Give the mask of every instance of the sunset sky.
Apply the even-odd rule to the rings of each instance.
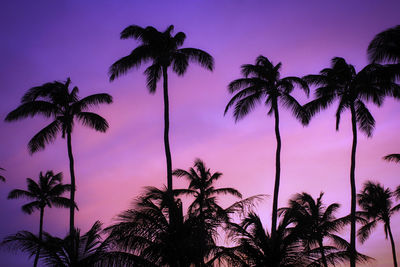
[[[27,1],[2,1],[0,5],[0,55],[0,91],[2,103],[0,107],[0,166],[6,169],[2,174],[8,181],[0,184],[0,238],[21,230],[38,231],[39,214],[29,215],[23,214],[20,208],[25,200],[7,200],[7,195],[13,188],[26,188],[26,177],[37,179],[40,171],[64,172],[64,183],[70,182],[66,141],[59,136],[54,144],[48,145],[45,150],[30,156],[27,149],[27,142],[50,121],[39,117],[11,123],[4,123],[5,115],[19,105],[20,98],[31,87],[55,80],[63,81],[70,77],[74,86],[79,86],[81,98],[94,93],[110,93],[114,99],[114,104],[100,106],[96,111],[108,120],[110,127],[107,133],[99,133],[76,124],[72,137],[77,185],[76,201],[79,207],[75,224],[85,232],[98,219],[108,226],[118,213],[128,208],[132,200],[143,191],[143,186],[161,186],[166,183],[166,168],[163,140],[163,107],[161,82],[155,95],[148,94],[143,67],[109,83],[108,67],[118,59],[128,54],[138,43],[134,40],[119,40],[119,34],[127,25],[153,26],[162,31],[173,23],[176,32],[183,31],[188,36],[183,46],[199,48],[211,54],[215,60],[215,70],[211,72],[192,63],[184,77],[169,73],[172,164],[174,168],[188,169],[196,158],[201,158],[212,171],[219,171],[224,174],[218,185],[237,188],[246,197],[258,194],[271,195],[257,208],[269,230],[275,169],[275,139],[273,118],[268,116],[265,107],[260,106],[245,119],[235,124],[231,111],[224,116],[223,111],[231,96],[226,89],[230,81],[241,77],[240,68],[242,64],[253,63],[260,54],[266,56],[274,63],[282,62],[282,76],[300,76],[317,73],[330,65],[330,60],[336,56],[343,57],[359,71],[368,63],[366,53],[367,45],[377,33],[399,24],[400,1],[343,1],[298,0],[272,1],[207,0],[155,1],[134,0],[108,1],[51,0]],[[351,140],[350,113],[343,114],[339,132],[335,132],[335,105],[314,118],[308,127],[304,127],[287,111],[281,110],[282,166],[279,206],[285,206],[291,195],[305,191],[316,197],[323,190],[325,204],[337,202],[342,205],[338,216],[350,213],[350,188],[349,177]],[[376,121],[376,128],[372,138],[367,138],[360,133],[357,154],[356,177],[358,191],[366,180],[378,181],[393,189],[400,184],[400,164],[384,162],[381,157],[390,153],[400,153],[400,102],[387,98],[381,109],[369,104]],[[387,266],[392,264],[390,242],[384,238],[383,225],[379,225],[373,235],[362,245],[358,244],[358,250],[378,260],[366,266]],[[52,235],[64,236],[68,229],[68,209],[46,209],[43,228]],[[0,254],[0,266],[28,266],[26,254],[15,254],[2,250]],[[399,256],[400,242],[400,213],[393,218],[393,232]],[[294,94],[303,105],[309,100],[300,92]],[[174,188],[187,186],[184,181],[174,180]],[[232,198],[221,202],[228,206]]]

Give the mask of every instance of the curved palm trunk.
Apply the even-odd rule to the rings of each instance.
[[[322,259],[322,262],[325,267],[329,267],[328,266],[326,258],[323,244],[322,239],[321,239],[319,240],[318,240],[320,251]]]
[[[276,163],[275,184],[274,189],[273,204],[272,217],[271,236],[274,240],[276,234],[277,216],[278,196],[279,192],[280,176],[280,162],[281,144],[281,140],[279,128],[279,115],[277,99],[274,99],[273,106],[275,118],[275,131],[277,147],[276,148]]]
[[[388,221],[387,226],[387,227],[389,234],[391,245],[393,260],[394,267],[395,267],[399,266],[397,265],[396,252],[395,245],[391,229],[390,225],[390,221]]]
[[[40,216],[39,233],[39,242],[40,242],[37,253],[36,254],[34,262],[34,267],[36,267],[37,266],[40,252],[40,248],[42,240],[43,226],[44,209],[44,207],[41,207],[40,212]]]
[[[169,109],[168,88],[168,82],[167,67],[163,67],[163,84],[164,106],[164,139],[165,151],[167,166],[167,177],[168,191],[172,194],[173,185],[172,184],[172,162],[170,149],[169,138]]]
[[[357,139],[356,115],[353,104],[350,108],[351,110],[352,127],[353,137],[351,157],[350,179],[351,189],[351,213],[350,218],[351,222],[350,245],[350,267],[356,267],[356,196],[355,173],[355,166]]]
[[[67,141],[68,153],[70,165],[71,186],[70,197],[71,202],[70,213],[70,233],[71,235],[74,231],[74,218],[75,204],[74,206],[75,200],[75,194],[76,186],[75,181],[74,164],[74,160],[72,152],[71,135],[70,131],[67,134]]]

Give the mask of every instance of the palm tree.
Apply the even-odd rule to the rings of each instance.
[[[41,247],[40,257],[45,266],[76,267],[97,266],[132,266],[125,263],[129,263],[129,259],[126,255],[121,253],[109,252],[110,247],[110,243],[106,240],[101,239],[102,224],[97,220],[89,231],[82,235],[79,229],[75,229],[72,235],[68,235],[63,239],[51,235],[45,232],[43,241],[39,241],[37,236],[27,231],[21,231],[14,235],[7,236],[1,244],[8,247],[13,250],[20,250],[32,256],[36,252],[38,247]]]
[[[336,234],[344,226],[348,223],[347,218],[336,218],[334,214],[339,209],[340,205],[336,203],[331,204],[327,207],[323,204],[322,199],[323,193],[321,192],[318,198],[314,200],[311,195],[303,192],[302,194],[296,194],[289,202],[289,207],[279,209],[280,214],[284,214],[291,217],[295,226],[296,232],[300,233],[300,235],[304,248],[308,251],[316,250],[320,256],[319,264],[326,267],[328,266],[328,262],[332,264],[341,261],[345,261],[349,255],[345,251],[341,251],[337,248],[348,250],[349,245],[348,242]],[[336,247],[328,247],[324,246],[324,239],[326,238]],[[327,255],[325,251],[326,247],[332,252]]]
[[[160,32],[153,27],[149,26],[145,28],[135,25],[130,25],[121,32],[120,39],[134,38],[142,43],[132,51],[129,55],[124,57],[113,63],[109,70],[110,80],[111,81],[120,76],[127,73],[131,68],[138,67],[143,63],[149,61],[153,62],[144,72],[147,78],[147,86],[151,94],[155,93],[157,83],[160,79],[162,74],[163,80],[164,110],[164,140],[167,168],[167,179],[168,189],[172,194],[172,163],[169,139],[169,110],[168,87],[168,68],[172,67],[173,71],[180,76],[184,75],[190,61],[198,63],[202,66],[212,71],[214,64],[213,58],[207,53],[199,49],[191,48],[180,48],[184,43],[186,36],[183,32],[179,32],[172,37],[174,26],[170,25],[164,32]]]
[[[4,176],[0,175],[0,181],[5,182],[6,180]],[[0,170],[5,171],[5,169],[0,167]]]
[[[94,94],[81,99],[78,98],[79,89],[75,86],[70,92],[69,87],[71,81],[68,77],[65,83],[57,81],[48,83],[29,89],[27,93],[22,97],[20,106],[8,114],[5,119],[7,121],[14,121],[23,119],[27,117],[32,117],[38,114],[48,117],[51,117],[55,120],[41,130],[29,141],[28,146],[29,152],[32,154],[45,148],[45,145],[54,141],[58,133],[61,132],[63,138],[67,137],[67,144],[71,181],[70,201],[75,204],[75,197],[76,185],[74,167],[74,159],[72,151],[72,145],[71,136],[76,118],[84,125],[101,132],[105,132],[108,128],[108,123],[104,118],[93,112],[88,112],[89,108],[103,103],[112,104],[112,97],[108,94]],[[74,231],[74,206],[70,206],[70,232]]]
[[[62,184],[62,174],[61,172],[55,175],[52,171],[47,171],[44,176],[40,171],[38,184],[33,179],[29,178],[26,179],[27,183],[27,190],[19,189],[14,189],[9,193],[8,198],[9,199],[25,198],[32,201],[22,206],[22,211],[25,213],[30,214],[36,210],[40,210],[39,236],[37,241],[42,242],[43,227],[44,211],[46,206],[51,208],[53,205],[57,207],[65,207],[67,208],[71,206],[70,200],[61,196],[66,192],[71,190],[71,186],[67,184]],[[39,256],[40,248],[39,246],[34,262],[34,266],[37,266]]]
[[[188,213],[191,218],[198,221],[199,225],[199,230],[200,240],[198,240],[200,252],[199,253],[201,257],[198,261],[198,266],[205,266],[204,260],[208,245],[206,241],[209,236],[216,236],[216,228],[229,219],[229,212],[218,205],[217,200],[217,195],[224,194],[229,194],[237,197],[242,198],[241,192],[233,188],[215,188],[214,185],[217,180],[222,177],[222,173],[216,172],[212,174],[203,161],[199,159],[196,159],[193,167],[188,171],[181,169],[174,170],[173,175],[186,178],[189,183],[188,189],[179,189],[174,191],[179,195],[193,195],[195,199],[190,205],[188,209]]]
[[[315,92],[317,98],[304,106],[311,116],[331,105],[337,99],[339,103],[336,113],[336,130],[339,130],[339,126],[342,113],[347,109],[351,111],[351,116],[353,139],[352,145],[350,175],[351,193],[351,226],[350,249],[351,256],[350,261],[351,267],[355,267],[356,255],[356,246],[355,242],[356,228],[356,195],[355,172],[355,167],[357,140],[357,125],[362,132],[371,137],[376,122],[364,102],[371,101],[378,106],[382,104],[385,96],[390,95],[395,89],[395,85],[385,71],[383,66],[376,64],[370,64],[357,73],[354,67],[346,62],[344,58],[336,57],[332,59],[332,64],[331,68],[326,68],[320,71],[319,75],[309,75],[304,78],[308,83],[318,86]]]
[[[400,203],[392,208],[393,202],[392,198],[394,194],[389,188],[385,188],[380,184],[369,181],[365,183],[361,193],[357,195],[359,205],[363,211],[359,212],[358,211],[359,215],[367,219],[369,221],[359,229],[358,234],[359,238],[362,243],[366,240],[372,231],[376,226],[378,222],[383,222],[384,224],[385,235],[387,240],[389,234],[392,250],[393,262],[394,266],[397,267],[397,263],[395,245],[394,240],[391,229],[390,222],[391,216],[396,212],[400,210]]]
[[[290,109],[296,118],[304,124],[308,124],[308,119],[302,107],[293,96],[290,95],[296,85],[303,89],[308,97],[309,89],[307,85],[301,78],[295,77],[289,77],[281,78],[280,75],[281,62],[274,66],[268,58],[260,55],[256,60],[256,65],[246,64],[241,66],[243,78],[238,79],[231,82],[228,87],[230,93],[236,93],[226,106],[225,113],[234,106],[234,117],[236,122],[246,116],[255,106],[258,103],[265,100],[264,104],[269,108],[268,115],[274,114],[275,120],[275,132],[277,145],[276,150],[276,160],[275,181],[273,202],[272,221],[271,233],[273,236],[276,230],[277,218],[277,211],[280,177],[280,165],[281,139],[279,127],[279,115],[278,102],[285,107]]]
[[[134,204],[133,208],[121,213],[118,217],[118,222],[105,230],[109,233],[109,239],[119,253],[126,253],[136,257],[132,259],[132,264],[136,264],[147,263],[143,266],[174,266],[187,267],[191,264],[195,264],[201,255],[199,255],[198,241],[200,237],[198,220],[195,217],[191,218],[183,216],[182,205],[179,199],[171,199],[168,189],[161,190],[153,187],[147,187],[145,192]],[[208,255],[211,255],[217,248],[212,237],[213,236],[207,235]],[[173,211],[169,211],[172,207]],[[168,216],[172,213],[172,217]],[[140,258],[140,262],[136,261]]]
[[[302,266],[306,266],[312,262],[312,258],[304,252],[301,241],[298,234],[288,228],[288,226],[291,222],[291,218],[285,215],[280,222],[274,237],[265,230],[258,215],[251,211],[243,220],[240,224],[231,223],[230,228],[229,237],[233,239],[237,245],[233,248],[231,259],[233,266],[270,267],[275,267],[279,266],[283,267]]]

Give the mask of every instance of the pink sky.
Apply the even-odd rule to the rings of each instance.
[[[400,1],[281,1],[274,3],[267,1],[167,1],[114,1],[7,1],[0,5],[0,28],[2,33],[0,71],[2,104],[0,108],[0,166],[6,168],[7,183],[0,185],[1,212],[0,237],[25,229],[37,232],[38,215],[23,215],[19,208],[24,201],[6,200],[7,193],[14,188],[25,188],[25,177],[37,178],[40,171],[52,170],[64,172],[65,182],[69,182],[68,160],[65,140],[59,138],[44,151],[29,156],[26,146],[31,137],[47,123],[44,119],[38,118],[12,123],[2,122],[7,113],[18,106],[20,98],[28,88],[51,81],[71,77],[73,85],[80,87],[80,97],[105,91],[114,97],[114,103],[95,110],[109,121],[110,128],[106,135],[78,126],[73,133],[73,150],[76,161],[77,201],[80,211],[77,215],[77,225],[86,231],[98,218],[108,226],[115,215],[129,207],[130,201],[141,192],[143,186],[151,185],[159,187],[166,183],[163,138],[163,104],[160,84],[156,95],[148,95],[142,67],[109,84],[107,73],[108,67],[116,60],[128,54],[137,44],[134,40],[119,40],[119,32],[131,23],[143,26],[152,25],[163,31],[170,24],[175,25],[175,30],[185,32],[187,36],[184,46],[200,48],[210,53],[215,59],[215,69],[212,73],[192,64],[184,78],[170,73],[171,132],[170,137],[174,168],[188,169],[197,157],[203,159],[211,169],[225,174],[218,185],[238,188],[246,197],[256,194],[273,194],[275,153],[274,121],[261,106],[246,118],[235,124],[231,113],[223,116],[224,108],[230,98],[226,88],[229,82],[240,77],[240,65],[253,62],[260,53],[276,63],[283,62],[282,75],[304,75],[318,72],[329,65],[332,56],[342,56],[358,70],[367,64],[366,49],[369,42],[379,32],[399,24]],[[339,132],[335,132],[334,106],[314,118],[308,127],[303,127],[286,111],[281,112],[281,132],[283,143],[281,184],[279,205],[283,207],[294,193],[305,191],[316,197],[321,190],[325,192],[324,203],[338,202],[342,205],[339,216],[347,214],[350,209],[349,167],[350,163],[351,133],[349,114],[344,113]],[[373,138],[369,139],[360,134],[357,153],[356,177],[358,190],[367,179],[378,181],[393,189],[400,184],[399,173],[400,165],[382,161],[382,156],[391,153],[400,153],[399,122],[400,106],[398,101],[387,99],[381,109],[369,105],[377,122]],[[359,250],[378,260],[367,266],[387,266],[391,264],[390,243],[384,239],[383,226],[379,225],[375,232],[364,245],[358,245]],[[45,231],[63,236],[68,228],[68,210],[47,210],[45,218]],[[25,266],[27,258],[14,256],[7,252],[1,252],[0,261],[9,266]],[[268,198],[258,209],[269,229],[272,198]],[[400,247],[400,215],[393,217],[393,229],[396,245]],[[187,186],[183,181],[175,181],[174,187]],[[302,94],[298,94],[300,102],[304,103],[308,100]]]

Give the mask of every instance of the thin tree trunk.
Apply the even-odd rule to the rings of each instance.
[[[74,164],[74,160],[72,152],[71,135],[70,131],[67,134],[67,139],[68,153],[70,165],[71,186],[70,197],[71,202],[70,213],[70,228],[69,230],[70,234],[73,234],[75,227],[74,229],[74,224],[75,198],[76,185],[75,181]]]
[[[353,140],[352,144],[351,161],[350,175],[351,193],[351,213],[350,217],[351,221],[350,246],[350,267],[356,267],[356,195],[355,172],[356,156],[357,136],[356,113],[353,105],[350,106],[351,112],[352,126]]]
[[[169,140],[169,109],[168,88],[168,82],[167,67],[163,67],[163,82],[164,104],[164,139],[165,151],[167,166],[167,178],[168,190],[171,195],[172,195],[173,186],[172,181],[172,163],[170,147]]]
[[[35,258],[34,263],[34,267],[36,267],[37,266],[40,252],[41,244],[42,240],[43,226],[44,208],[45,207],[41,207],[40,212],[40,216],[39,233],[39,242],[40,242]]]
[[[279,128],[279,115],[277,99],[274,99],[272,104],[273,104],[274,113],[275,117],[275,125],[276,145],[277,143],[276,152],[276,162],[275,183],[274,189],[273,204],[272,217],[271,236],[274,240],[276,234],[277,218],[278,195],[279,194],[280,174],[280,162],[281,144],[281,140]]]
[[[319,245],[320,249],[320,251],[322,259],[323,265],[326,267],[328,267],[327,261],[325,255],[323,244],[322,239],[320,240],[318,240]]]
[[[388,221],[387,226],[389,234],[391,245],[393,260],[394,267],[395,267],[399,266],[397,265],[396,252],[395,245],[391,229],[390,225],[390,221]]]

